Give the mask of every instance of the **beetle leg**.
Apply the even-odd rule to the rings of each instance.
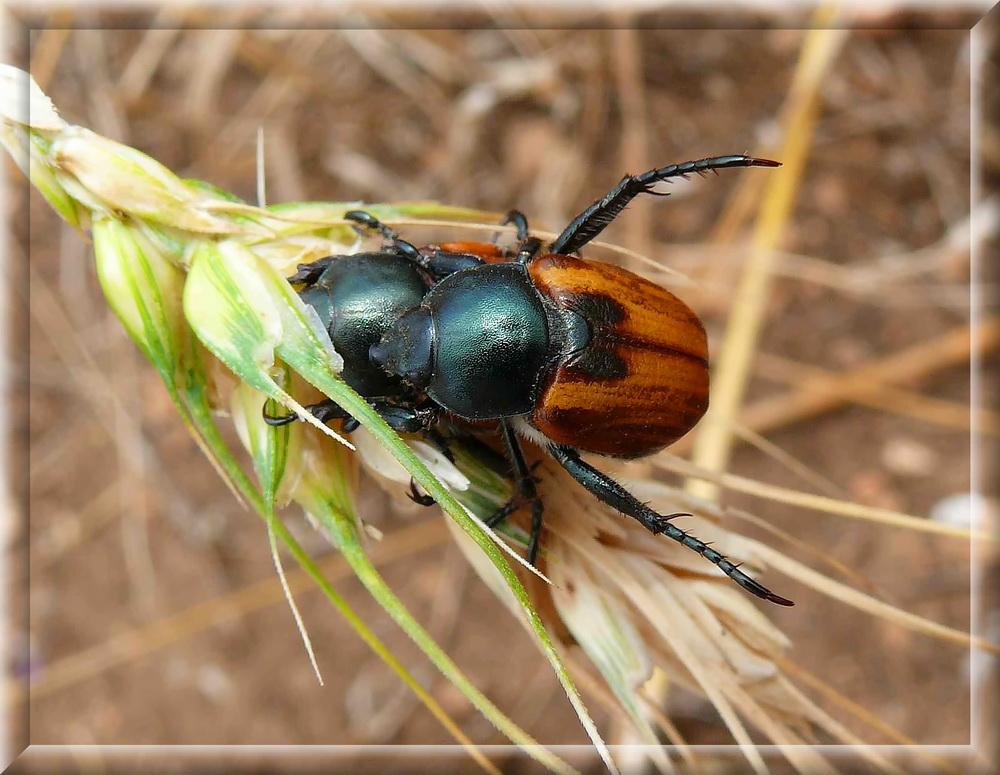
[[[532,260],[542,247],[542,240],[530,236],[527,218],[523,213],[516,209],[508,212],[501,221],[501,225],[513,224],[517,227],[516,236],[518,243],[518,254],[516,259],[519,263],[526,264]]]
[[[544,505],[536,490],[534,477],[525,460],[516,435],[509,421],[503,418],[499,423],[513,470],[516,489],[516,495],[485,522],[491,527],[499,523],[526,502],[531,504],[532,515],[530,536],[527,553],[527,561],[535,567],[539,547]]]
[[[764,167],[781,167],[779,162],[742,155],[731,155],[708,158],[671,165],[632,176],[627,174],[610,192],[587,208],[573,220],[552,244],[549,249],[551,253],[568,255],[576,252],[596,237],[619,215],[633,198],[644,193],[657,193],[651,189],[657,183],[677,177],[685,177],[693,172],[702,175],[708,172],[726,168],[759,166]]]
[[[492,528],[500,524],[508,517],[519,509],[523,504],[520,495],[515,495],[510,499],[487,519],[483,521],[488,527]]]
[[[503,226],[512,224],[516,226],[516,238],[519,243],[523,242],[529,237],[529,225],[526,217],[520,210],[512,209],[504,216],[499,225]]]
[[[458,440],[464,448],[503,476],[507,476],[506,460],[492,449],[473,436],[465,436]],[[456,461],[455,457],[448,439],[434,427],[430,427],[423,431],[425,438],[432,443],[453,465]],[[486,524],[493,527],[516,510],[521,504],[520,498],[512,498],[507,504],[491,516]],[[433,497],[419,491],[415,481],[411,476],[409,498],[422,506],[429,506],[436,503]]]
[[[416,433],[429,430],[437,421],[437,410],[429,408],[411,408],[373,399],[368,403],[396,433]],[[354,417],[332,400],[329,399],[303,407],[322,423],[326,423],[336,419],[344,420],[343,432],[350,433],[357,429],[360,424]],[[262,414],[266,424],[273,426],[283,426],[301,418],[295,413],[281,416],[268,415],[265,407]]]
[[[510,465],[507,456],[497,451],[491,446],[475,435],[467,433],[461,433],[451,432],[450,436],[460,442],[462,449],[473,456],[479,463],[504,479],[510,479]]]
[[[420,256],[417,262],[419,266],[429,272],[437,281],[462,270],[479,266],[484,263],[482,259],[472,254],[464,253],[451,253],[435,250],[432,255]]]
[[[424,434],[428,441],[432,442],[437,449],[442,453],[449,462],[455,465],[455,458],[447,439],[436,429],[432,427],[426,429]]]
[[[409,491],[407,495],[411,500],[421,506],[428,507],[435,505],[436,503],[435,499],[431,496],[418,490],[417,482],[411,477],[410,482]]]
[[[660,515],[637,499],[612,478],[583,461],[575,449],[561,445],[549,444],[547,450],[576,480],[601,501],[619,512],[634,518],[653,533],[661,533],[691,549],[717,566],[736,583],[756,596],[780,605],[791,606],[793,602],[775,594],[740,570],[737,565],[705,543],[672,524],[670,520],[679,516],[691,516],[687,514]]]
[[[543,244],[539,238],[535,237],[529,237],[520,244],[516,260],[521,264],[528,264],[533,260],[541,249]]]
[[[394,242],[399,238],[398,232],[384,224],[374,216],[365,211],[357,210],[344,212],[343,218],[356,224],[381,234],[387,241]],[[360,233],[362,231],[355,227]]]
[[[283,415],[271,415],[267,413],[266,404],[262,408],[262,416],[266,424],[273,427],[280,427],[291,423],[299,419],[298,415],[294,413]]]
[[[321,422],[326,423],[334,419],[353,420],[353,417],[330,399],[303,407]],[[300,419],[299,415],[294,413],[280,416],[270,415],[266,412],[266,403],[263,412],[263,418],[266,424],[274,427],[286,425]],[[344,429],[349,432],[358,426],[355,420],[354,428]]]
[[[401,239],[398,232],[382,223],[374,216],[364,211],[347,211],[343,216],[345,220],[351,221],[361,226],[377,232],[387,240],[399,254],[419,265],[421,260],[420,253],[414,245]]]
[[[372,407],[392,429],[398,433],[415,433],[426,432],[436,424],[438,416],[438,410],[429,408],[415,408],[377,401],[368,401]]]

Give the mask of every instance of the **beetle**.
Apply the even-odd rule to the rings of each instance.
[[[337,353],[343,358],[342,379],[369,402],[394,430],[401,433],[432,433],[440,418],[438,408],[429,408],[427,399],[397,375],[392,375],[370,359],[370,351],[403,313],[419,305],[424,296],[439,279],[481,261],[508,262],[516,255],[492,243],[454,242],[417,247],[398,238],[397,234],[364,211],[349,211],[344,218],[360,227],[379,231],[391,241],[382,251],[347,255],[331,255],[307,264],[299,264],[297,273],[286,279],[292,284],[301,286],[299,297],[316,312]],[[333,401],[328,400],[305,407],[318,419],[326,423],[335,419],[344,420],[343,430],[349,433],[358,427],[357,421]],[[265,414],[265,420],[272,426],[284,425],[297,419],[297,415],[273,416]],[[435,438],[436,443],[447,453],[443,439]]]
[[[335,349],[343,358],[342,379],[370,402],[372,406],[398,433],[428,432],[436,419],[420,409],[420,398],[414,389],[370,360],[369,352],[402,314],[418,305],[434,283],[433,277],[419,265],[416,250],[408,252],[403,248],[343,256],[330,256],[299,266],[296,274],[288,278],[291,283],[305,285],[299,292],[300,298],[317,312]],[[349,433],[358,427],[358,422],[331,400],[307,407],[321,421],[344,420],[344,430]],[[296,419],[295,415],[276,417],[264,416],[270,425],[281,425]]]
[[[493,526],[522,505],[530,505],[532,516],[527,561],[536,564],[544,509],[517,435],[536,443],[599,501],[701,554],[749,593],[787,607],[792,602],[768,590],[707,544],[671,523],[679,514],[661,515],[642,503],[614,479],[580,458],[582,452],[627,459],[647,456],[673,443],[696,425],[709,406],[708,342],[700,319],[680,299],[658,285],[624,269],[573,255],[599,235],[638,194],[666,195],[653,189],[661,181],[733,167],[778,167],[779,162],[743,155],[704,158],[625,176],[616,187],[577,216],[549,246],[530,234],[526,217],[514,209],[503,221],[517,226],[517,251],[479,242],[442,243],[416,248],[368,213],[356,210],[344,217],[381,234],[388,242],[381,252],[356,255],[361,287],[378,273],[370,264],[399,266],[400,274],[418,278],[402,292],[400,277],[380,278],[359,295],[382,301],[381,283],[399,292],[391,303],[360,312],[362,334],[337,345],[345,297],[330,274],[346,274],[337,256],[304,266],[290,280],[308,283],[300,293],[328,325],[336,350],[345,345],[345,376],[396,429],[433,433],[443,416],[471,422],[494,421],[499,425],[511,465],[517,495],[486,523]],[[329,401],[308,408],[322,419],[347,416]],[[383,386],[374,391],[359,377],[362,373]]]

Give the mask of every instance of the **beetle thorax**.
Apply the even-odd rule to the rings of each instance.
[[[430,397],[446,410],[461,417],[476,420],[515,416],[531,412],[549,359],[549,329],[545,307],[522,266],[515,264],[482,265],[450,275],[439,283],[426,295],[418,313],[405,315],[383,338],[380,346],[372,349],[372,359],[391,372],[409,379],[416,375],[416,386],[425,389]]]

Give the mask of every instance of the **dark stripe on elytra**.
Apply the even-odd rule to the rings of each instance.
[[[635,456],[637,449],[641,455],[648,454],[651,449],[663,448],[682,436],[689,428],[682,414],[677,418],[681,424],[671,422],[637,423],[631,411],[611,411],[598,413],[593,410],[581,409],[556,409],[548,408],[537,419],[555,429],[572,430],[567,437],[569,443],[587,448],[591,439],[600,438],[600,448],[616,450],[610,454],[625,457]],[[599,427],[595,427],[595,414],[602,420]],[[607,435],[613,432],[613,438],[610,443]]]
[[[628,365],[614,350],[610,349],[599,342],[589,346],[572,357],[563,366],[563,374],[571,381],[606,381],[623,380],[629,376]]]
[[[686,351],[651,341],[622,335],[614,330],[626,317],[624,306],[605,295],[599,294],[575,293],[566,300],[569,307],[590,322],[595,338],[589,346],[566,364],[567,369],[584,377],[613,380],[626,378],[629,372],[623,359],[612,351],[616,345],[623,344],[651,352],[682,357],[707,367],[706,359]]]
[[[593,323],[599,328],[613,328],[625,319],[625,311],[622,305],[605,294],[594,294],[582,292],[575,292],[563,298],[568,307]]]
[[[565,426],[583,426],[594,427],[596,417],[601,417],[600,425],[613,425],[619,428],[661,428],[665,426],[674,427],[674,422],[637,422],[634,406],[603,406],[599,408],[579,407],[564,407],[548,405],[541,408],[537,415],[554,424]],[[702,415],[702,408],[695,406],[683,404],[658,414],[661,418],[664,413],[670,416]],[[647,407],[646,418],[652,415],[651,407]]]
[[[571,381],[585,381],[589,380],[614,381],[626,379],[630,374],[626,360],[617,353],[617,345],[624,345],[656,354],[681,357],[707,367],[706,359],[681,350],[659,346],[654,346],[649,343],[606,334],[602,331],[599,339],[570,358],[562,367],[561,378]],[[637,357],[642,357],[641,352]]]

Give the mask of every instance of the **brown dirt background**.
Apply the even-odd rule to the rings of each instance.
[[[18,16],[27,31],[14,63],[30,67],[65,118],[143,150],[184,176],[197,177],[254,200],[256,131],[266,132],[269,201],[429,199],[502,211],[516,205],[539,226],[557,228],[628,172],[709,155],[762,149],[774,138],[808,17],[666,13],[572,15],[495,9],[411,13],[284,11],[108,13],[91,10]],[[56,217],[8,163],[12,232],[7,284],[21,314],[13,324],[16,388],[10,417],[22,470],[13,477],[14,494],[29,518],[13,530],[15,600],[13,690],[21,691],[31,655],[31,700],[15,694],[13,740],[22,745],[383,745],[391,748],[196,756],[191,751],[142,759],[64,754],[35,766],[27,756],[11,771],[176,772],[218,766],[220,771],[400,772],[424,767],[472,769],[459,753],[446,766],[397,745],[452,742],[315,591],[297,595],[327,684],[318,686],[275,578],[263,524],[239,507],[189,438],[156,376],[127,339],[99,293],[88,245]],[[969,253],[934,248],[948,233],[961,234],[969,209],[969,30],[977,16],[957,11],[918,15],[888,12],[859,20],[824,86],[822,112],[784,248],[841,271],[839,287],[779,276],[762,340],[747,405],[792,391],[774,357],[844,373],[968,324]],[[361,507],[394,549],[379,564],[387,579],[485,693],[542,742],[585,745],[586,737],[539,652],[443,538],[439,519],[367,485]],[[920,744],[964,745],[971,735],[964,648],[872,619],[769,573],[764,582],[798,601],[791,611],[768,610],[793,641],[790,658]],[[942,498],[970,490],[970,432],[916,415],[849,402],[765,435],[852,500],[925,516]],[[885,600],[954,628],[970,627],[969,547],[960,542],[880,527],[730,494],[725,501],[751,509],[812,548],[816,556],[777,544],[819,568],[821,554],[847,566]],[[694,274],[710,290],[685,295],[719,342],[739,275],[738,251],[705,266],[684,262],[685,246],[707,240],[746,172],[723,173],[686,196],[633,205],[604,236]],[[347,573],[336,586],[478,743],[504,742],[427,663]],[[693,745],[730,742],[716,712],[701,698],[676,695],[669,711]],[[969,405],[969,358],[898,387],[960,407]],[[729,470],[771,483],[809,491],[812,485],[750,445],[741,445]],[[156,640],[131,639],[206,601],[216,603],[204,621]],[[986,184],[995,184],[1000,163],[995,120],[981,135]],[[337,565],[324,539],[293,513],[287,517],[311,553]],[[982,401],[995,408],[995,351],[980,360]],[[510,752],[495,755],[504,772],[540,772],[535,764]],[[986,473],[995,454],[996,414],[979,459]],[[491,93],[496,102],[479,116],[469,106]],[[596,719],[610,735],[610,717],[594,702]],[[877,731],[853,724],[868,740],[887,742]],[[510,93],[493,92],[500,78],[509,78]],[[996,47],[986,71],[996,77]],[[996,282],[995,264],[980,280]]]

